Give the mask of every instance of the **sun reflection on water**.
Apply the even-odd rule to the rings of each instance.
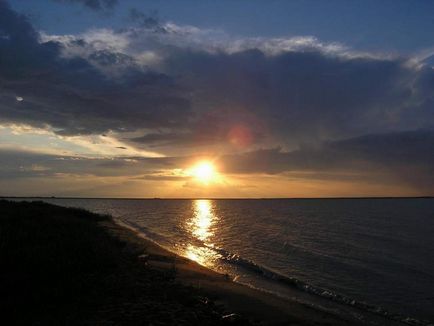
[[[215,245],[212,241],[216,224],[218,219],[213,212],[213,204],[211,200],[200,199],[193,202],[194,208],[193,217],[186,222],[187,229],[193,238],[204,244],[200,245],[189,243],[186,248],[185,255],[189,258],[205,266],[213,266],[219,255],[212,249]]]

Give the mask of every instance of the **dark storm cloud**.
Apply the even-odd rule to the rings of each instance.
[[[199,135],[192,132],[171,132],[167,133],[150,133],[143,136],[126,139],[135,143],[145,144],[150,147],[178,146],[193,146],[208,145],[213,144],[221,140],[214,135],[213,134],[209,135],[201,134]]]
[[[154,11],[148,12],[150,13],[145,13],[141,11],[136,8],[131,8],[129,12],[129,16],[130,20],[138,24],[143,27],[150,29],[155,29],[155,31],[164,31],[164,29],[162,25],[158,16],[158,12]]]
[[[37,153],[24,151],[0,149],[0,155],[1,159],[0,166],[0,178],[4,179],[9,178],[44,177],[55,177],[59,175],[105,176],[134,176],[142,174],[147,165],[153,166],[145,161],[142,162],[122,157],[109,159],[107,158],[92,158],[76,156],[75,157],[58,155]]]
[[[340,173],[346,179],[349,173],[357,173],[360,179],[374,175],[378,184],[388,179],[403,182],[415,187],[421,187],[433,193],[434,189],[434,130],[419,130],[369,135],[338,141],[329,141],[314,147],[309,147],[289,152],[285,152],[278,148],[254,151],[238,155],[230,155],[221,157],[222,167],[226,173],[260,173],[275,174],[285,172],[301,172],[306,171],[324,173],[335,173],[333,177],[336,181],[340,179]]]
[[[318,50],[282,52],[273,56],[257,49],[231,53],[172,48],[165,62],[167,72],[171,75],[178,76],[177,81],[191,92],[191,98],[198,117],[194,122],[190,120],[185,129],[145,134],[130,140],[134,142],[156,147],[173,145],[190,147],[230,142],[231,129],[241,126],[250,133],[251,145],[269,139],[291,150],[305,143],[319,143],[328,139],[338,139],[372,133],[434,127],[433,97],[434,93],[434,72],[429,66],[418,67],[401,58],[375,58],[367,56],[346,57],[324,53]]]
[[[63,3],[76,3],[81,4],[93,10],[100,11],[98,10],[103,10],[112,9],[118,2],[118,0],[54,0],[52,1]]]
[[[145,144],[150,147],[160,147],[173,146],[189,148],[194,147],[218,145],[220,144],[229,143],[247,146],[260,141],[264,136],[265,130],[264,123],[253,114],[246,110],[237,109],[237,110],[222,107],[217,110],[211,110],[207,112],[201,112],[200,117],[193,122],[189,123],[187,131],[167,132],[157,132],[151,133],[138,137],[130,138],[131,142]]]
[[[111,37],[126,37],[133,47],[144,43],[159,56],[161,73],[138,64],[134,54],[117,51],[110,47],[101,49],[100,44],[112,41],[103,38],[95,42],[100,46],[92,47],[87,40],[77,38],[68,44],[51,41],[40,44],[37,34],[24,16],[16,14],[2,1],[0,52],[2,56],[0,78],[1,120],[38,126],[51,125],[58,133],[68,135],[102,133],[112,130],[120,132],[148,128],[148,133],[130,139],[133,143],[145,146],[187,146],[242,143],[246,147],[267,142],[293,149],[305,143],[319,143],[325,140],[344,138],[373,133],[433,127],[434,121],[433,104],[434,74],[430,67],[413,67],[406,60],[330,54],[312,46],[302,50],[281,51],[271,55],[258,48],[241,51],[210,51],[196,47],[183,47],[175,41],[183,32],[176,29],[172,34],[153,32],[143,39],[147,30],[113,33]],[[62,51],[72,46],[76,52],[86,52],[86,55],[62,56]],[[143,13],[134,11],[136,19],[148,19]],[[162,34],[173,42],[168,45],[161,40]],[[154,25],[163,26],[156,18]],[[16,101],[17,96],[22,97],[25,101]]]
[[[25,16],[19,14],[11,10],[7,2],[2,0],[0,4],[0,77],[5,78],[9,78],[13,80],[17,80],[28,75],[29,69],[34,74],[42,74],[45,70],[50,68],[50,62],[56,57],[58,50],[58,46],[50,42],[42,45],[38,43],[37,34]]]
[[[108,130],[125,131],[141,128],[168,127],[175,126],[188,119],[190,104],[177,89],[171,77],[160,73],[146,72],[132,68],[124,72],[123,76],[115,79],[109,78],[100,72],[90,61],[106,66],[115,66],[130,59],[127,55],[102,51],[94,52],[88,61],[78,57],[66,59],[60,56],[61,44],[54,42],[39,43],[38,35],[25,17],[12,11],[5,1],[1,1],[0,6],[0,74],[0,120],[7,122],[24,123],[39,127],[50,124],[58,133],[68,135],[100,133]],[[17,101],[17,95],[24,100]],[[79,47],[81,42],[76,42]]]
[[[168,61],[174,73],[186,77],[184,82],[194,88],[199,103],[207,103],[218,110],[230,108],[233,115],[240,109],[247,110],[266,123],[279,140],[291,144],[320,141],[329,138],[339,138],[360,135],[365,133],[414,128],[429,127],[433,126],[433,119],[427,120],[427,114],[432,118],[433,110],[423,103],[432,101],[434,85],[432,68],[419,70],[408,66],[405,61],[397,59],[375,59],[367,57],[345,58],[316,51],[283,53],[271,56],[259,50],[250,50],[231,54],[181,51],[175,53]],[[411,120],[403,117],[412,116]]]
[[[175,126],[188,118],[189,112],[189,102],[176,94],[169,86],[159,90],[157,85],[150,86],[137,84],[129,88],[121,85],[109,85],[105,88],[90,91],[82,86],[76,88],[72,87],[71,83],[67,82],[56,85],[48,81],[33,79],[29,77],[26,81],[7,82],[0,96],[2,100],[0,107],[2,111],[0,119],[4,121],[29,124],[34,126],[41,127],[47,124],[55,128],[58,134],[67,135],[94,134],[109,131],[127,131],[145,127],[150,128],[168,127]],[[24,99],[21,103],[16,101],[15,93]],[[85,73],[81,77],[88,78],[87,74]],[[105,81],[101,80],[100,88]],[[75,77],[80,77],[78,72]]]

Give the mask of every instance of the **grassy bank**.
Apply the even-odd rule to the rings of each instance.
[[[84,210],[63,208],[40,202],[13,202],[2,200],[0,204],[0,286],[2,311],[0,319],[8,324],[57,325],[67,324],[142,325],[204,325],[247,324],[242,320],[234,321],[222,318],[224,311],[205,298],[198,289],[175,282],[176,269],[169,269],[164,271],[148,268],[136,258],[143,253],[143,248],[114,236],[100,225],[105,222],[109,222],[110,218],[90,213]]]

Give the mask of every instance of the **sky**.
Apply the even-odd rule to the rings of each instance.
[[[243,0],[122,0],[0,0],[0,196],[37,196],[163,198],[211,197],[216,198],[434,196],[434,18],[434,1],[373,1]],[[212,174],[204,178],[204,170]]]

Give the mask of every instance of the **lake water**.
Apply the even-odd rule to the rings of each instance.
[[[373,324],[383,324],[383,316],[393,324],[398,321],[411,325],[427,324],[434,319],[434,199],[285,199],[263,200],[125,200],[95,199],[44,199],[45,201],[64,206],[80,207],[99,213],[110,214],[169,249],[218,271],[230,274],[237,281],[261,289],[352,318],[369,320]]]

